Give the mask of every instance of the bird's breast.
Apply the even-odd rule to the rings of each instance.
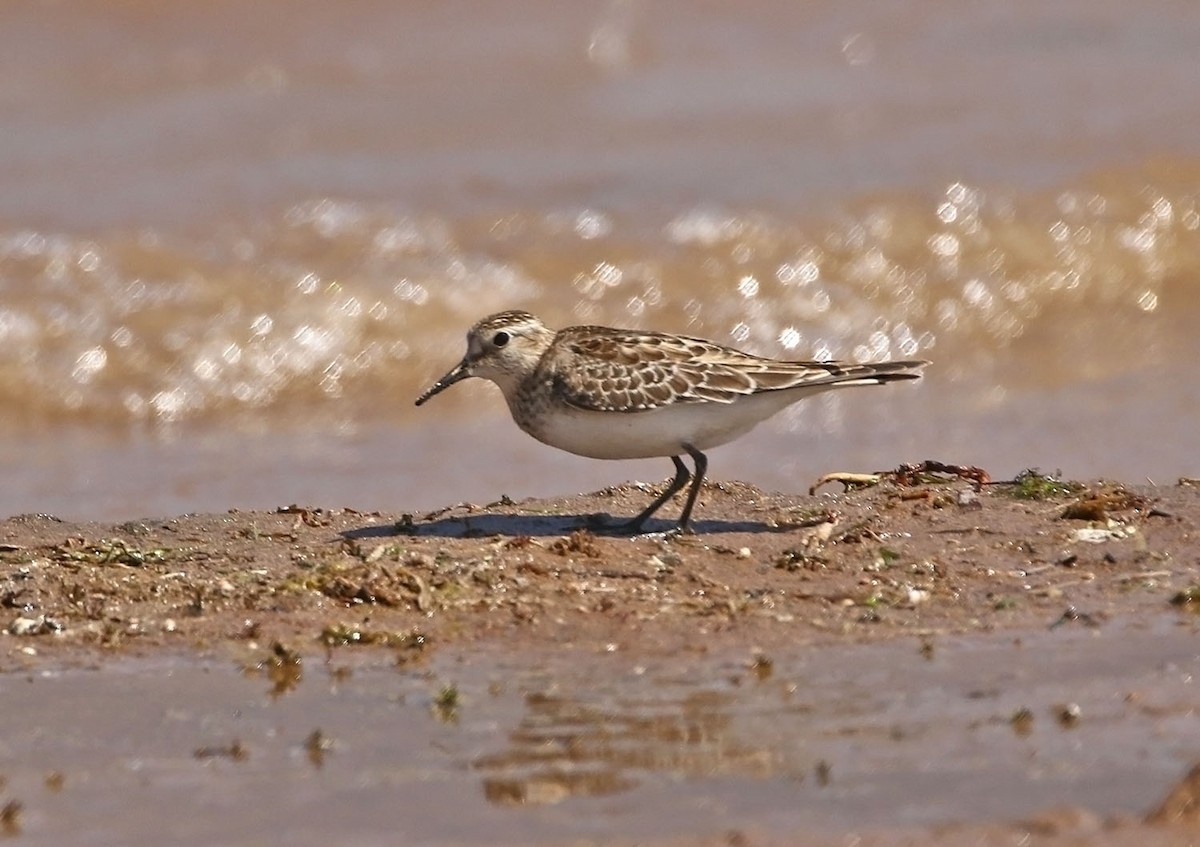
[[[577,455],[601,459],[629,459],[680,455],[685,452],[684,445],[704,450],[724,444],[741,436],[788,404],[792,398],[754,394],[730,404],[704,403],[680,403],[643,411],[626,412],[592,411],[551,402],[524,405],[509,403],[514,419],[521,428],[539,441]]]

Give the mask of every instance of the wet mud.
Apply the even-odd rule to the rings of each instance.
[[[817,496],[767,493],[736,482],[705,486],[693,536],[624,536],[608,528],[653,496],[646,486],[630,485],[572,498],[455,506],[422,516],[308,507],[95,525],[24,515],[0,523],[0,595],[6,615],[1,646],[1,824],[17,843],[61,843],[86,829],[91,844],[116,844],[168,834],[174,843],[533,843],[790,844],[1009,843],[1092,844],[1185,843],[1196,831],[1197,675],[1200,670],[1200,490],[1187,483],[1157,487],[1068,482],[1038,475],[996,485],[971,474],[895,475],[865,489]]]

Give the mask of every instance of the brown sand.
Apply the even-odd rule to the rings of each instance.
[[[628,516],[648,500],[652,492],[633,485],[565,499],[457,505],[423,517],[292,506],[273,512],[232,512],[100,525],[25,514],[0,522],[0,598],[8,634],[0,640],[0,668],[8,672],[142,655],[260,655],[286,685],[286,666],[295,657],[340,654],[350,645],[372,645],[367,652],[417,664],[432,651],[472,649],[612,651],[655,660],[753,649],[769,664],[771,651],[814,645],[881,644],[915,636],[933,652],[941,636],[958,633],[1013,634],[1174,620],[1195,629],[1200,598],[1200,489],[1185,482],[1165,487],[1131,487],[1099,482],[1073,487],[1035,479],[1024,488],[942,475],[818,497],[767,493],[741,483],[709,484],[701,496],[695,535],[626,537],[608,530],[605,515]],[[1105,809],[1053,808],[1026,822],[971,820],[942,831],[890,830],[863,834],[863,843],[1011,843],[1022,833],[1048,844],[1188,843],[1199,831],[1194,774],[1143,818],[1107,817]],[[795,843],[747,832],[715,834],[708,843]]]
[[[301,507],[101,524],[68,522],[37,514],[0,520],[0,592],[10,634],[0,645],[9,669],[37,656],[64,658],[86,651],[189,650],[252,638],[307,651],[346,628],[377,639],[418,631],[440,646],[503,637],[510,646],[626,642],[648,652],[673,652],[704,632],[712,645],[871,641],[902,635],[1021,629],[1051,624],[1094,625],[1116,615],[1160,615],[1172,609],[1171,598],[1198,586],[1200,489],[1187,485],[1138,489],[1097,482],[1074,493],[1051,491],[1048,499],[1019,499],[1013,486],[959,482],[899,487],[889,483],[862,491],[816,497],[766,493],[739,482],[706,485],[694,535],[674,538],[606,533],[604,515],[630,516],[652,493],[633,485],[562,499],[452,506],[429,515],[413,516]],[[666,519],[651,522],[650,529],[669,529]]]

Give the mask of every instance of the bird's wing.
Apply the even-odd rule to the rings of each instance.
[[[577,327],[562,331],[543,364],[560,397],[573,406],[587,410],[628,412],[648,410],[675,403],[715,402],[729,404],[744,396],[767,391],[862,380],[863,385],[889,379],[877,370],[884,366],[843,364],[831,362],[786,362],[757,357],[702,339],[655,333]],[[911,366],[918,363],[890,363],[897,366]],[[895,374],[891,378],[909,378]]]

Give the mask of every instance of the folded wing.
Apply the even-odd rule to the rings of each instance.
[[[918,360],[872,364],[780,361],[754,356],[703,339],[579,326],[561,332],[554,355],[541,363],[549,372],[559,396],[578,409],[629,412],[649,410],[674,403],[716,402],[728,404],[750,394],[824,385],[867,385],[920,377],[919,369],[927,363]]]

